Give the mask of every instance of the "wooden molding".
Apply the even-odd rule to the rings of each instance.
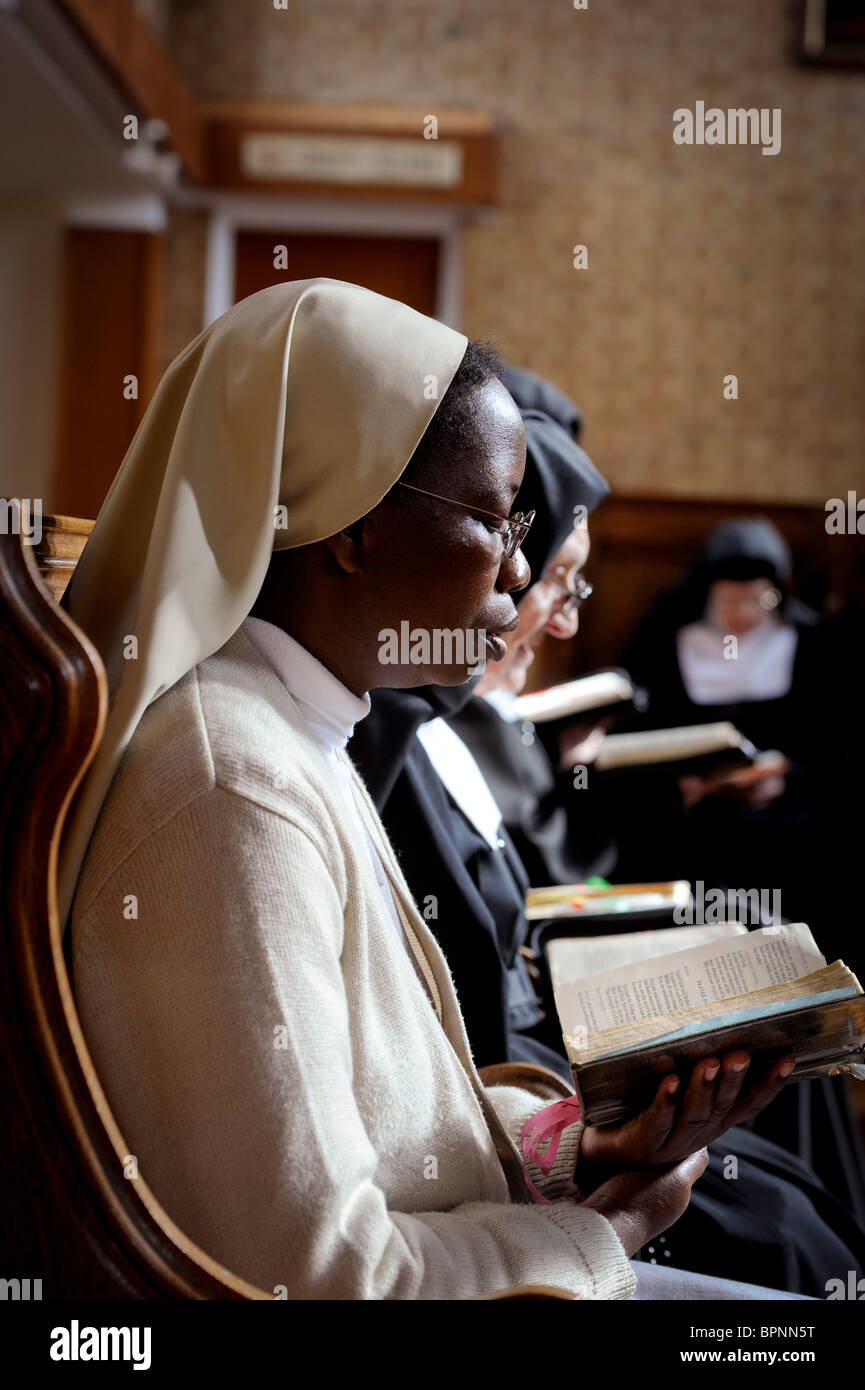
[[[325,132],[352,132],[368,134],[414,135],[422,130],[425,117],[431,113],[437,116],[439,133],[442,137],[487,136],[496,134],[497,120],[489,110],[468,108],[445,108],[439,111],[430,111],[430,106],[381,103],[356,103],[334,104],[314,102],[211,100],[200,101],[198,109],[204,120],[245,124],[263,122],[275,128]]]
[[[164,120],[169,128],[168,141],[179,156],[189,177],[200,183],[204,175],[204,128],[195,100],[186,87],[172,59],[151,27],[129,0],[56,0],[117,82],[141,110],[131,113]]]

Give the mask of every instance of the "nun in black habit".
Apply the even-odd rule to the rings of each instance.
[[[763,517],[726,520],[713,528],[681,580],[657,600],[637,629],[624,658],[633,678],[649,690],[649,711],[634,724],[654,728],[730,719],[759,749],[778,749],[789,760],[786,773],[759,804],[736,794],[736,787],[701,787],[697,778],[682,783],[681,791],[663,775],[639,774],[641,791],[654,799],[654,817],[620,829],[637,878],[652,863],[660,877],[682,877],[709,887],[778,890],[782,920],[808,922],[828,959],[847,957],[858,948],[859,937],[850,933],[849,891],[844,905],[833,884],[845,880],[848,863],[824,828],[835,823],[831,774],[834,741],[826,732],[845,728],[844,701],[855,688],[816,614],[791,595],[792,566],[789,548],[777,528]],[[803,1157],[865,1222],[865,1175],[861,1140],[841,1081],[825,1078],[787,1089],[751,1126]],[[739,630],[736,659],[724,659],[724,643]]]
[[[824,686],[817,616],[790,595],[791,561],[787,543],[768,519],[753,517],[723,521],[710,532],[692,565],[639,624],[624,658],[630,672],[649,691],[649,712],[639,720],[640,727],[665,727],[729,720],[759,749],[779,750],[789,760],[786,773],[745,792],[733,783],[688,780],[667,819],[655,819],[656,839],[644,845],[664,874],[703,882],[781,890],[782,909],[790,920],[812,920],[813,879],[809,875],[815,831],[813,761],[819,740],[821,691]]]
[[[574,583],[573,570],[585,563],[586,538],[567,556],[560,548],[568,540],[573,505],[583,505],[587,517],[609,493],[608,485],[577,445],[581,424],[580,411],[566,396],[530,373],[508,367],[503,380],[520,405],[527,426],[529,478],[538,516],[522,547],[532,573],[532,587],[544,577],[544,598],[525,593],[518,598],[520,628],[509,637],[509,657],[487,668],[475,694],[448,720],[479,764],[532,886],[585,881],[593,875],[622,877],[617,872],[615,780],[593,771],[587,783],[575,791],[573,764],[591,760],[586,751],[564,756],[565,742],[587,750],[586,739],[596,744],[602,729],[583,724],[563,728],[560,742],[558,725],[527,726],[517,715],[516,700],[525,682],[534,646],[546,635],[572,641],[577,627],[576,617],[565,616],[560,601]],[[573,459],[581,464],[576,477],[572,466],[557,470],[551,419],[574,440]],[[568,562],[551,568],[553,558]]]
[[[454,713],[473,693],[474,681],[460,687],[374,691],[371,713],[358,727],[349,749],[379,809],[414,896],[448,958],[477,1066],[522,1059],[549,1066],[570,1081],[556,1020],[544,1017],[520,952],[529,932],[523,906],[529,879],[503,824],[491,831],[481,815],[479,824],[460,806],[464,788],[444,785],[416,732],[425,724]],[[847,1210],[819,1182],[805,1164],[759,1136],[735,1128],[709,1148],[710,1162],[683,1218],[642,1259],[721,1277],[746,1278],[769,1286],[825,1298],[825,1283],[841,1269],[865,1267],[865,1236]],[[519,502],[537,511],[532,554],[541,572],[572,527],[575,506],[592,507],[605,495],[608,488],[569,432],[544,412],[522,406],[527,436],[527,467]],[[507,385],[520,406],[518,379],[508,374]]]
[[[652,693],[649,722],[658,727],[674,723],[712,722],[723,716],[736,719],[741,730],[759,747],[778,747],[793,759],[807,761],[814,746],[800,712],[809,706],[819,682],[817,627],[819,617],[791,594],[792,567],[789,547],[777,528],[763,517],[725,519],[709,532],[692,564],[674,586],[662,595],[639,625],[628,649],[627,660]],[[738,635],[738,654],[732,661],[723,648],[724,635]]]

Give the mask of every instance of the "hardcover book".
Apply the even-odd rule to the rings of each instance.
[[[755,766],[760,758],[781,756],[760,754],[756,748],[730,721],[620,734],[607,734],[602,742],[594,766],[600,771],[647,767],[664,768],[680,775]]]
[[[797,1060],[790,1081],[844,1071],[865,1080],[865,997],[856,976],[840,960],[828,965],[807,926],[801,923],[750,931],[740,923],[550,942],[548,948],[556,1005],[575,1084],[587,1123],[601,1124],[624,1118],[650,1104],[662,1076],[675,1070],[686,1079],[696,1060],[736,1048],[752,1053],[752,1065],[766,1066],[788,1053]]]
[[[626,714],[644,710],[648,704],[645,692],[635,687],[626,671],[618,668],[610,668],[552,687],[520,696],[515,703],[520,718],[537,724],[567,719],[580,720],[590,719],[599,721],[608,716],[620,717]]]

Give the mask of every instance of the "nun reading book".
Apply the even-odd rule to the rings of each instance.
[[[584,1163],[584,1125],[573,1096],[553,1129],[528,1090],[481,1084],[448,964],[413,896],[368,792],[344,749],[354,726],[367,718],[371,687],[464,684],[469,667],[382,665],[378,632],[401,626],[487,634],[492,657],[517,617],[513,597],[529,580],[520,546],[533,521],[519,497],[526,457],[523,421],[484,353],[462,335],[395,302],[341,281],[312,280],[276,285],[238,303],[194,340],[167,370],[123,461],[69,586],[64,604],[103,657],[111,697],[105,734],[73,806],[61,849],[59,909],[67,924],[76,1002],[118,1161],[134,1153],[139,1175],[169,1218],[208,1256],[268,1294],[301,1299],[457,1299],[493,1293],[517,1283],[556,1285],[588,1300],[662,1296],[783,1297],[779,1292],[644,1268],[630,1257],[679,1219],[706,1164],[705,1146],[734,1119],[760,1111],[782,1088],[794,1061],[788,1056],[750,1076],[740,1051],[698,1065],[678,1098],[665,1082],[642,1117],[605,1152],[602,1166]]]
[[[814,921],[813,886],[807,874],[815,826],[813,765],[820,755],[823,720],[819,713],[827,685],[817,616],[791,594],[791,553],[776,527],[762,517],[723,521],[709,533],[692,565],[673,588],[661,596],[640,624],[623,658],[631,674],[649,693],[649,710],[634,726],[657,729],[729,721],[756,749],[777,754],[774,775],[755,781],[734,773],[680,778],[680,816],[670,810],[671,822],[657,821],[650,850],[671,867],[671,876],[707,882],[764,885],[782,888],[786,915]],[[675,844],[678,868],[672,869],[671,846]]]
[[[826,643],[824,623],[793,594],[793,567],[789,547],[775,525],[761,516],[725,520],[711,530],[680,580],[653,603],[622,656],[631,673],[650,692],[649,712],[631,726],[658,728],[729,721],[759,750],[775,752],[781,763],[775,775],[752,782],[743,774],[672,777],[663,772],[623,774],[623,808],[629,806],[628,777],[639,778],[640,796],[653,802],[653,817],[631,816],[621,835],[628,847],[627,873],[639,878],[648,868],[660,878],[684,878],[706,889],[752,887],[779,899],[784,920],[807,920],[828,957],[852,958],[857,947],[849,889],[838,891],[849,867],[837,829],[839,810],[856,787],[849,738],[854,718],[844,713],[856,691],[837,644]],[[865,1219],[865,1181],[861,1139],[842,1088],[822,1079],[805,1088],[789,1088],[778,1105],[755,1121],[755,1127],[806,1157],[832,1189],[843,1193],[861,1221]]]

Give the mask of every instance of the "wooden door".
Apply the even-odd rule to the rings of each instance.
[[[60,362],[55,486],[48,510],[80,517],[95,517],[157,384],[158,332],[161,307],[163,237],[148,232],[68,227],[64,237],[63,317]]]
[[[275,283],[323,276],[355,283],[403,302],[428,315],[435,314],[438,265],[438,242],[435,238],[392,237],[299,233],[285,234],[276,232],[244,231],[237,235],[235,301]]]

